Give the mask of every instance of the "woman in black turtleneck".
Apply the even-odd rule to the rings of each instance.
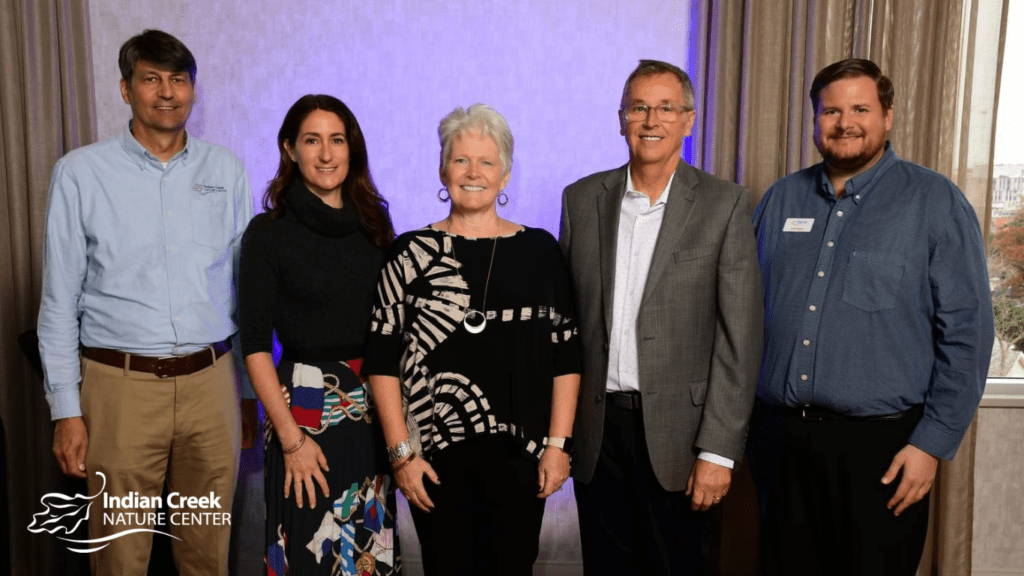
[[[266,496],[267,500],[266,557],[269,575],[301,575],[349,573],[390,575],[399,571],[394,492],[380,429],[367,406],[368,395],[359,374],[377,276],[394,235],[386,203],[375,188],[369,170],[365,142],[357,121],[345,104],[329,95],[306,95],[289,109],[278,135],[280,165],[262,200],[266,212],[253,219],[243,237],[239,291],[242,349],[252,384],[266,411]],[[283,349],[279,365],[273,366],[272,338],[275,331]]]

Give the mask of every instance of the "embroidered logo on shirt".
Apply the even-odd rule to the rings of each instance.
[[[787,218],[787,219],[784,225],[783,232],[809,232],[812,230],[814,219],[812,218]]]
[[[223,193],[228,191],[225,187],[217,185],[212,185],[200,183],[195,183],[192,188],[194,191],[198,192],[203,195],[213,193]]]

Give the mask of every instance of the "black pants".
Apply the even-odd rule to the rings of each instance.
[[[421,545],[425,576],[467,575],[530,576],[539,550],[539,538],[546,500],[538,498],[538,460],[526,453],[511,437],[492,435],[456,443],[431,456],[430,460],[440,480],[439,486],[424,478],[428,494],[436,507],[428,514],[410,505],[412,516]]]
[[[928,525],[928,497],[911,506],[897,518],[886,506],[901,481],[901,475],[886,487],[880,481],[895,455],[903,448],[922,415],[920,406],[896,420],[806,420],[793,410],[769,406],[759,402],[755,408],[748,444],[748,455],[758,492],[762,516],[762,573],[768,575],[914,575],[920,560]]]
[[[580,525],[584,570],[587,576],[640,574],[649,575],[697,575],[702,573],[703,555],[706,514],[690,510],[691,499],[682,491],[672,492],[664,490],[655,476],[649,460],[641,409],[626,409],[609,404],[606,408],[604,435],[598,462],[593,478],[589,483],[574,482]]]

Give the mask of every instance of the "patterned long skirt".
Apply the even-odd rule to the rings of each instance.
[[[381,431],[367,407],[368,390],[358,377],[358,361],[303,364],[281,360],[277,371],[293,416],[311,440],[319,445],[328,462],[329,471],[324,472],[331,496],[325,498],[316,482],[316,507],[310,510],[308,495],[304,494],[302,509],[296,507],[294,490],[284,499],[285,468],[282,447],[267,419],[265,482],[267,507],[266,558],[268,576],[386,576],[400,573],[400,556],[395,521],[396,515],[395,492]]]

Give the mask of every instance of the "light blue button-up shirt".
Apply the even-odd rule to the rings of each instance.
[[[135,140],[127,125],[119,137],[74,150],[58,161],[52,174],[46,219],[43,286],[38,325],[46,395],[53,419],[79,416],[80,344],[151,356],[186,355],[237,333],[235,280],[241,236],[253,214],[251,191],[242,162],[226,148],[188,137],[184,149],[164,165]]]

